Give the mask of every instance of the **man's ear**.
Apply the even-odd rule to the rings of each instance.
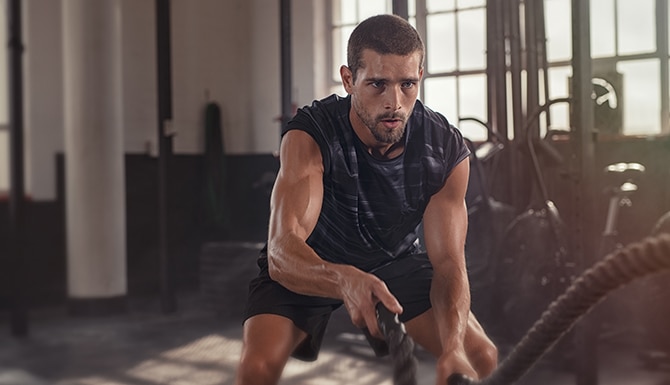
[[[350,94],[354,84],[353,78],[353,74],[348,66],[344,65],[343,64],[340,68],[340,73],[342,82],[345,89],[348,94]]]

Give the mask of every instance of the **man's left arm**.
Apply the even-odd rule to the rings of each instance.
[[[469,175],[469,161],[467,157],[454,168],[439,192],[432,197],[424,215],[425,246],[434,270],[430,296],[442,347],[442,356],[439,357],[437,371],[438,378],[446,378],[451,374],[457,372],[476,379],[476,374],[467,358],[464,345],[464,340],[470,312],[470,292],[464,252],[467,229],[467,211],[465,199]]]

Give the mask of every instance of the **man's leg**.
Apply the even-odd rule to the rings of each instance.
[[[308,336],[305,332],[297,328],[291,320],[282,316],[270,314],[262,314],[251,317],[244,322],[243,347],[236,379],[236,385],[268,385],[277,383],[289,357],[294,350]]]
[[[496,368],[498,353],[496,348],[472,313],[470,313],[464,344],[465,344],[466,353],[471,364],[481,379],[487,377]],[[438,335],[438,330],[433,310],[429,310],[410,320],[405,323],[406,329],[409,335],[413,338],[415,342],[423,347],[437,357],[441,356],[442,348]]]

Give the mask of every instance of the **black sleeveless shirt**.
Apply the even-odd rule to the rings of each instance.
[[[398,257],[419,252],[416,244],[418,227],[431,196],[440,190],[454,167],[470,154],[460,132],[448,122],[446,118],[417,101],[407,124],[404,137],[405,145],[403,153],[394,159],[380,160],[371,156],[355,133],[349,119],[350,97],[343,98],[336,95],[332,95],[298,110],[296,115],[283,130],[282,135],[293,129],[305,131],[314,139],[320,148],[324,166],[323,184],[324,192],[321,213],[315,228],[306,241],[322,259],[332,262],[353,265],[365,271],[370,271]]]

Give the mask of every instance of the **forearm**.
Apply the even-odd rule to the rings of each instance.
[[[445,354],[462,349],[470,311],[470,297],[469,286],[465,266],[452,266],[448,269],[442,269],[438,266],[435,270],[432,282],[430,295],[433,308],[438,324],[439,337],[442,343],[443,354]]]
[[[346,281],[345,277],[349,276],[358,270],[351,266],[332,263],[326,261],[319,257],[314,250],[310,247],[299,237],[291,233],[287,233],[269,241],[268,249],[269,271],[271,278],[290,290],[300,294],[342,299],[341,291]]]
[[[468,223],[467,210],[464,199],[469,173],[469,164],[467,159],[455,167],[444,186],[431,200],[424,216],[424,228],[427,252],[433,266],[434,272],[431,289],[431,301],[436,318],[444,355],[463,353],[463,343],[470,314],[470,292],[464,252]]]

